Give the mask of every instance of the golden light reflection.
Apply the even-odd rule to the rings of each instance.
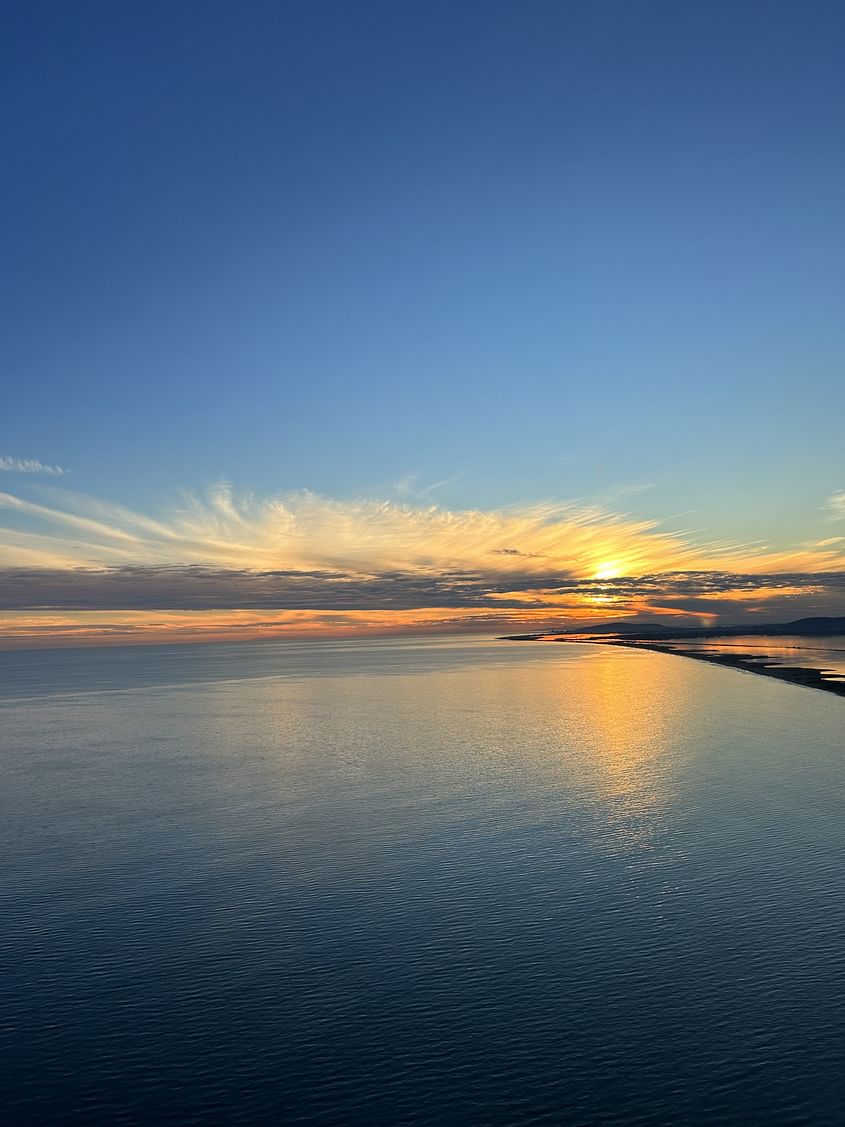
[[[628,850],[646,848],[660,828],[660,818],[673,796],[674,747],[680,736],[674,717],[684,715],[684,702],[689,694],[689,671],[683,663],[653,655],[615,649],[603,652],[588,665],[592,725],[584,736],[606,805],[610,847]],[[647,677],[641,667],[648,663]]]

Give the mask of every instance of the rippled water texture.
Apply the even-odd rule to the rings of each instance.
[[[10,1123],[551,1124],[840,1124],[845,1090],[843,700],[819,692],[656,653],[599,647],[463,641],[184,647],[0,655],[2,748],[2,968],[0,1008],[4,1111]]]

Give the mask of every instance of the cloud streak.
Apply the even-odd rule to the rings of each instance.
[[[9,569],[0,573],[0,610],[389,610],[490,608],[501,611],[504,604],[557,610],[564,606],[583,608],[591,600],[626,602],[647,599],[701,601],[767,593],[782,596],[845,590],[845,573],[788,573],[747,575],[727,572],[678,572],[614,578],[600,581],[553,573],[522,576],[460,572],[433,574],[389,572],[367,576],[323,571],[256,571],[200,567],[123,567],[96,569]]]
[[[0,472],[7,472],[27,474],[42,474],[50,476],[63,476],[65,472],[64,468],[58,465],[51,465],[43,463],[36,459],[21,459],[8,456],[0,456]]]
[[[345,572],[484,570],[538,575],[551,570],[587,577],[598,573],[635,575],[658,571],[726,568],[752,573],[785,570],[825,570],[845,566],[845,555],[836,544],[804,546],[790,552],[771,552],[753,544],[697,542],[692,532],[667,532],[657,523],[574,502],[534,504],[493,511],[444,509],[435,505],[416,506],[372,499],[338,501],[304,492],[263,499],[220,485],[202,497],[185,493],[171,510],[157,519],[109,502],[63,490],[48,490],[50,505],[0,492],[0,566],[51,566],[51,557],[86,565],[118,564],[158,566],[191,564],[252,569],[319,570]]]

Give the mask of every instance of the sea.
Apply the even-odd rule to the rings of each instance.
[[[310,1124],[337,1127],[413,1125],[842,1125],[845,1096],[845,700],[824,692],[662,653],[577,644],[432,637],[24,651],[0,653],[0,1113],[7,1124]]]

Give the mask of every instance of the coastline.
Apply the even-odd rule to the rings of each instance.
[[[643,649],[705,662],[759,675],[845,697],[845,678],[837,678],[835,673],[823,666],[817,667],[784,665],[749,652],[729,653],[723,652],[707,652],[685,648],[667,641],[636,639],[568,636],[554,635],[506,635],[500,640],[517,641],[532,640],[619,647],[634,649]]]
[[[645,649],[728,667],[831,693],[845,698],[845,680],[834,680],[824,677],[827,670],[823,667],[788,666],[764,660],[749,653],[730,654],[724,653],[706,653],[653,642],[632,642],[620,640],[600,641],[594,644],[618,646],[634,649]]]

